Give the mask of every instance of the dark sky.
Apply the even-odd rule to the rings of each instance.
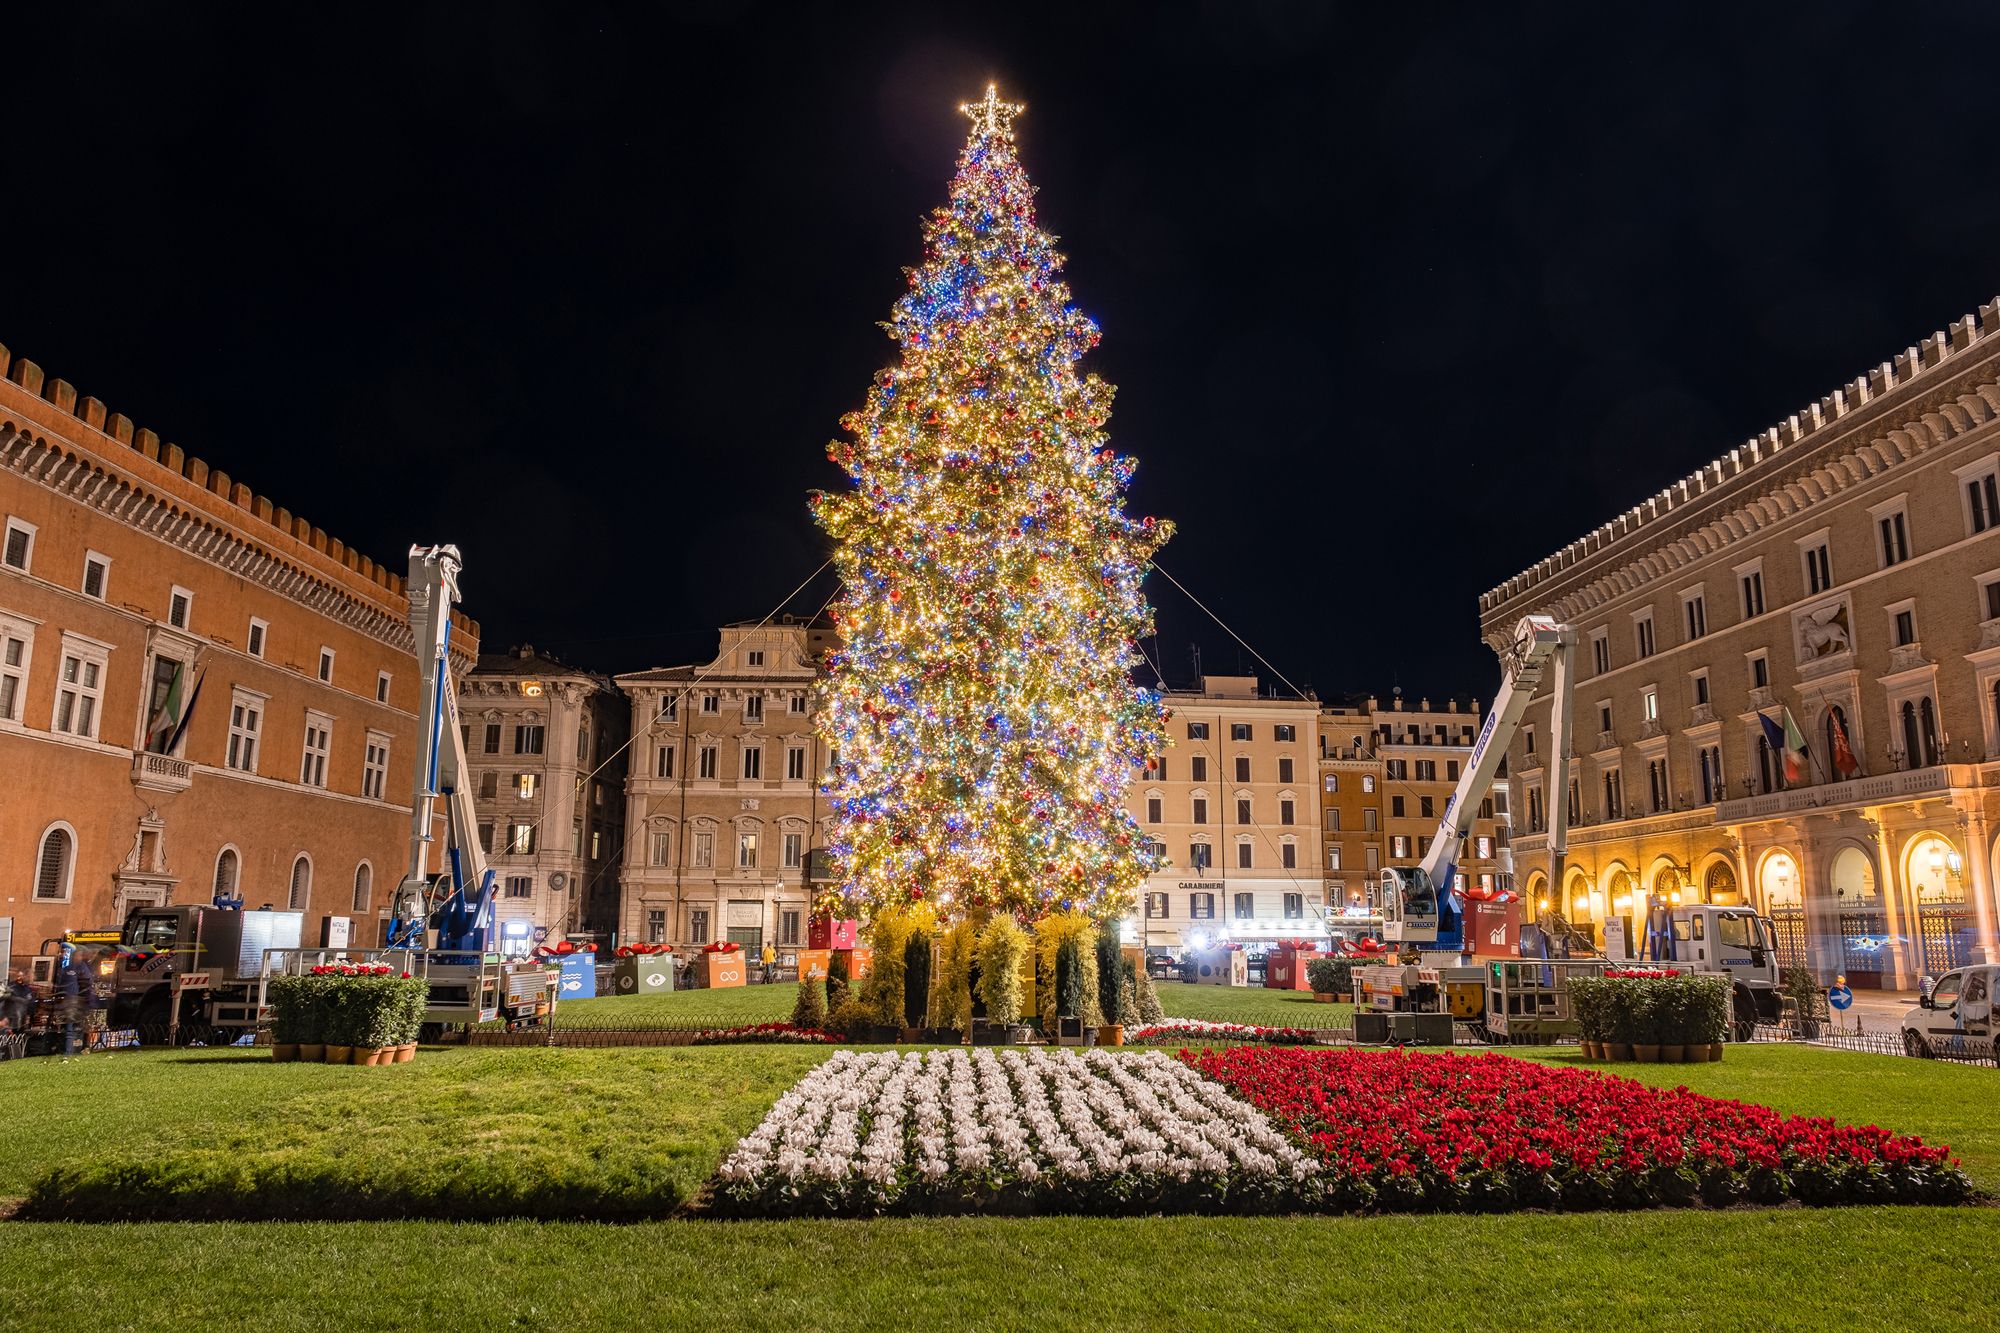
[[[919,216],[941,201],[967,124],[954,108],[993,79],[1023,101],[1022,152],[1079,300],[1106,335],[1088,365],[1120,387],[1111,443],[1141,459],[1132,508],[1178,521],[1161,562],[1300,686],[1489,697],[1497,669],[1475,634],[1478,593],[2000,291],[1991,57],[2000,25],[1977,6],[1294,6],[1241,4],[1136,4],[519,6],[76,5],[8,18],[7,171],[0,341],[378,558],[397,562],[411,540],[460,543],[468,604],[493,648],[523,639],[608,671],[700,659],[722,621],[759,618],[823,558],[803,494],[841,482],[823,447],[894,350],[878,328],[919,253]],[[1159,659],[1178,682],[1199,642],[1209,671],[1234,671],[1242,655],[1222,631],[1156,577]],[[825,577],[794,608],[815,610],[832,586]]]

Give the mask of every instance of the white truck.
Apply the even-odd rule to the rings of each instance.
[[[1996,989],[2000,989],[2000,964],[1981,964],[1958,968],[1940,977],[1921,998],[1918,1007],[1908,1011],[1900,1023],[1905,1051],[1913,1057],[1990,1058],[2000,1066],[2000,1025],[1996,1025],[1993,1002]]]

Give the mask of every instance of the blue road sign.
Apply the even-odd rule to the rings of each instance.
[[[1852,989],[1844,985],[1836,985],[1828,989],[1828,999],[1831,1006],[1838,1010],[1845,1011],[1850,1007],[1853,1001],[1853,994]]]

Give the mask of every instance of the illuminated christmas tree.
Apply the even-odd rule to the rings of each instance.
[[[1052,236],[1039,228],[1011,123],[1020,110],[989,88],[984,101],[962,108],[973,120],[947,203],[925,221],[925,253],[888,325],[902,360],[877,374],[863,410],[848,415],[828,454],[852,478],[852,490],[813,496],[815,519],[834,540],[843,587],[833,612],[844,643],[830,659],[820,727],[837,758],[827,787],[837,823],[828,848],[834,877],[820,908],[855,912],[927,903],[947,917],[1006,909],[1032,920],[1054,910],[1081,910],[1099,918],[1127,910],[1156,856],[1123,804],[1130,782],[1165,741],[1162,699],[1130,678],[1152,615],[1139,584],[1172,525],[1123,513],[1134,461],[1104,447],[1113,387],[1076,369],[1099,329],[1071,303]]]

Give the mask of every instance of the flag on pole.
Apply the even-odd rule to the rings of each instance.
[[[1784,755],[1783,772],[1786,780],[1791,781],[1792,762],[1790,756],[1786,751],[1786,740],[1783,728],[1765,713],[1758,712],[1757,717],[1765,740],[1771,751]]]
[[[197,705],[206,674],[205,668],[196,681],[185,708],[180,714],[164,752],[171,753],[182,741]]]
[[[1784,720],[1783,737],[1785,778],[1788,785],[1801,781],[1805,778],[1808,753],[1805,737],[1786,706],[1782,709]]]
[[[184,713],[184,695],[186,686],[187,664],[176,662],[171,680],[159,707],[149,720],[146,735],[146,749],[156,753],[170,753],[172,739]]]
[[[1829,711],[1829,719],[1832,736],[1832,762],[1837,772],[1844,778],[1851,778],[1858,773],[1860,765],[1852,750],[1840,712],[1836,709]]]

